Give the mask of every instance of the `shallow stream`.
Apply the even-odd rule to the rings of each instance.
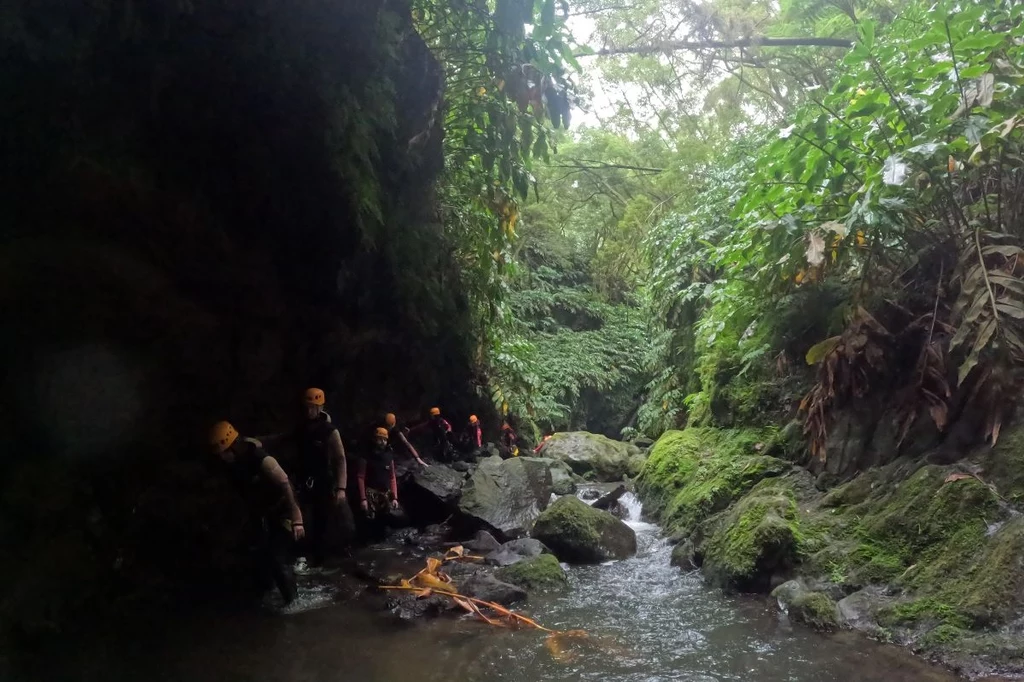
[[[142,626],[131,636],[109,640],[74,665],[76,673],[63,679],[94,680],[167,680],[197,682],[451,682],[580,680],[638,682],[677,680],[691,682],[759,681],[764,682],[946,682],[956,678],[917,659],[899,648],[877,644],[852,633],[826,637],[789,624],[762,599],[729,597],[704,585],[699,574],[684,574],[669,565],[670,548],[653,525],[639,521],[639,504],[627,495],[628,522],[637,532],[640,552],[632,559],[598,566],[570,568],[570,588],[558,595],[532,595],[524,611],[551,629],[586,629],[588,638],[570,641],[559,654],[545,644],[545,634],[534,631],[508,631],[465,619],[437,619],[412,623],[394,621],[363,599],[353,585],[332,594],[307,586],[301,599],[309,610],[285,616],[269,614],[215,615],[174,628],[172,635],[150,636]],[[377,549],[380,560],[410,563],[419,559],[399,556],[406,551],[394,546]]]

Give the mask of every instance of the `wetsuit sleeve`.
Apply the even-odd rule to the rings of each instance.
[[[403,445],[408,452],[410,452],[415,459],[419,459],[420,457],[418,453],[414,447],[402,432],[398,430],[397,434],[397,438]]]
[[[477,448],[482,448],[482,429],[478,426],[475,430],[475,439]]]
[[[365,482],[366,476],[367,464],[365,459],[360,459],[356,461],[356,471],[357,483],[360,501],[366,501],[366,486]]]
[[[337,472],[336,488],[337,487],[343,490],[347,488],[347,459],[344,447],[339,433],[336,429],[332,431],[329,442]]]
[[[394,464],[390,468],[390,488],[392,499],[397,502],[398,498],[398,494],[397,479]]]
[[[441,422],[442,421],[445,431],[450,433],[452,431],[452,427],[448,421],[442,418]]]

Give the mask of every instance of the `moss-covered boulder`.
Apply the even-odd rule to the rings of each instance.
[[[799,561],[801,552],[801,537],[795,499],[791,488],[785,480],[764,480],[749,493],[710,524],[710,532],[706,531],[701,544],[705,577],[711,584],[742,591],[763,592],[768,590],[775,576],[784,575],[792,570]]]
[[[598,563],[613,559],[623,559],[635,554],[637,546],[635,533],[631,528],[608,512],[594,509],[574,496],[559,497],[537,520],[533,529],[532,536],[547,545],[559,559],[571,563]]]
[[[689,428],[685,430],[666,432],[655,444],[637,480],[637,491],[644,503],[645,512],[659,520],[669,533],[679,539],[693,532],[701,521],[726,508],[749,491],[762,479],[780,475],[791,468],[791,464],[779,459],[759,454],[770,440],[770,434],[754,429]]]
[[[802,581],[792,580],[784,583],[772,591],[772,595],[793,622],[800,623],[819,631],[828,632],[838,629],[840,625],[840,612],[835,602],[827,595],[821,592],[810,590]]]
[[[567,584],[567,577],[557,558],[551,554],[542,554],[531,559],[527,559],[501,569],[496,572],[496,577],[502,581],[521,587],[529,591],[555,589],[563,587]]]
[[[594,481],[605,482],[614,482],[636,476],[642,467],[645,459],[643,452],[633,444],[612,440],[603,435],[586,432],[555,433],[546,443],[541,453],[545,457],[563,461],[577,474]]]

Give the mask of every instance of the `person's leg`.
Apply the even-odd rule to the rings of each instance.
[[[283,525],[281,519],[268,520],[268,524],[272,524],[268,533],[268,550],[266,559],[269,571],[286,604],[290,603],[297,597],[297,588],[292,563],[294,559],[294,541],[292,535]]]

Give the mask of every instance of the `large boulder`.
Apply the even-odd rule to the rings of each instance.
[[[502,581],[513,584],[528,590],[546,590],[564,587],[568,582],[566,574],[556,557],[551,554],[543,554],[500,569],[496,572],[496,576]]]
[[[517,457],[503,460],[495,455],[482,460],[477,468],[463,486],[458,508],[464,519],[472,525],[491,531],[500,539],[516,538],[527,534],[537,517],[548,506],[552,493],[551,469],[546,463],[536,458]]]
[[[544,457],[559,460],[568,464],[572,471],[591,480],[606,482],[617,482],[637,475],[642,467],[645,459],[641,450],[632,444],[613,440],[601,435],[584,432],[555,433],[546,443],[540,454]]]
[[[637,545],[635,533],[630,527],[607,512],[594,509],[574,496],[566,496],[560,498],[536,520],[532,535],[550,548],[559,559],[571,563],[598,563],[613,559],[624,559],[636,553]]]
[[[794,494],[789,479],[766,479],[732,507],[702,524],[702,530],[690,539],[697,538],[703,561],[702,567],[707,581],[718,586],[748,592],[768,592],[779,577],[789,574],[798,562],[801,554],[801,537]]]
[[[426,468],[415,464],[409,475],[402,481],[400,496],[403,507],[412,519],[418,524],[438,522],[450,517],[457,508],[465,479],[465,475],[444,464],[434,464]]]

